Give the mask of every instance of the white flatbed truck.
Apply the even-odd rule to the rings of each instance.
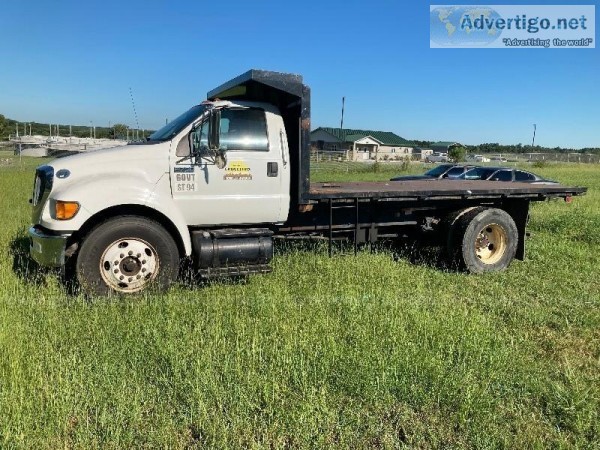
[[[586,188],[555,185],[450,180],[387,182],[310,183],[310,90],[299,75],[251,70],[207,93],[207,101],[195,106],[153,134],[144,143],[62,157],[36,169],[32,199],[32,226],[29,231],[31,256],[42,266],[69,267],[83,290],[91,294],[134,293],[152,287],[164,291],[176,279],[182,258],[192,258],[195,270],[205,277],[269,272],[273,251],[273,237],[319,236],[328,240],[330,253],[333,239],[346,237],[357,245],[408,235],[422,239],[433,237],[446,245],[452,259],[472,273],[504,270],[514,258],[525,257],[525,232],[530,202],[559,197],[568,200],[585,192]]]

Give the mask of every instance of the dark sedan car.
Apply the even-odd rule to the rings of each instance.
[[[389,181],[402,181],[419,180],[432,179],[455,178],[469,170],[476,167],[475,165],[453,164],[441,164],[420,175],[411,175],[394,177]]]
[[[469,180],[486,180],[493,181],[516,182],[522,182],[534,184],[559,184],[555,181],[545,179],[535,174],[523,170],[501,167],[475,167],[456,177],[456,179]]]

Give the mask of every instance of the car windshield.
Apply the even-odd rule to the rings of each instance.
[[[480,167],[478,168],[474,168],[467,171],[458,177],[459,178],[469,180],[481,180],[481,179],[485,180],[495,172],[498,170],[495,168],[490,168]]]
[[[424,175],[431,177],[438,177],[440,176],[453,166],[452,164],[442,164],[427,171]]]
[[[206,107],[205,105],[198,105],[193,107],[152,134],[148,138],[149,141],[166,141],[171,139],[177,135],[183,129],[197,118],[205,111]]]

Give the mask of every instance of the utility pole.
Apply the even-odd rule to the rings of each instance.
[[[343,150],[343,148],[342,148],[344,144],[342,137],[343,129],[344,113],[345,105],[345,96],[343,96],[342,99],[341,119],[340,126],[340,150]]]
[[[92,138],[92,128],[93,124],[91,120],[90,122],[90,138]]]

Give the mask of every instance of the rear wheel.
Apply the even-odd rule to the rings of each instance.
[[[176,278],[179,265],[179,254],[176,244],[171,236],[160,224],[142,217],[129,216],[110,219],[94,228],[84,239],[77,257],[76,268],[77,278],[82,289],[88,294],[105,295],[112,293],[129,294],[152,288],[162,291],[166,290]]]
[[[451,257],[455,263],[473,273],[481,273],[499,271],[506,269],[515,257],[519,237],[516,225],[511,216],[502,209],[477,207],[464,212],[458,216],[449,231],[447,245]]]

